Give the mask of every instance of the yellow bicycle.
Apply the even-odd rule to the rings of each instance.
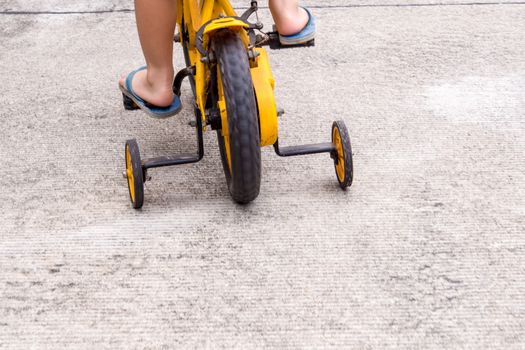
[[[203,133],[208,127],[217,131],[218,143],[227,184],[233,200],[242,204],[252,202],[259,194],[261,178],[261,147],[273,145],[276,153],[282,157],[321,153],[329,153],[333,159],[339,184],[344,190],[352,184],[353,170],[351,145],[347,129],[343,121],[337,121],[332,124],[332,142],[286,147],[278,147],[278,113],[274,98],[274,80],[265,46],[275,49],[286,48],[295,46],[281,46],[277,32],[263,32],[261,22],[252,23],[248,20],[258,10],[257,1],[251,1],[251,6],[239,17],[228,0],[179,0],[177,33],[174,40],[182,45],[187,66],[175,75],[173,87],[174,93],[180,96],[182,81],[189,77],[195,100],[194,110],[198,149],[197,154],[185,154],[141,160],[138,144],[135,139],[128,140],[125,147],[126,175],[132,206],[137,209],[142,207],[144,200],[144,183],[148,178],[148,169],[199,162],[204,156]],[[124,95],[124,108],[136,109],[134,102]],[[312,41],[298,46],[312,46],[316,43]]]

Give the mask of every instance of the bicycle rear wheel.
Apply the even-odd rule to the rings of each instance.
[[[243,204],[253,201],[259,195],[261,178],[261,158],[259,126],[257,112],[257,107],[246,49],[238,35],[233,31],[226,29],[215,32],[212,39],[212,47],[217,60],[217,75],[218,107],[221,112],[222,117],[226,116],[227,122],[217,133],[222,162],[229,190],[234,201]]]

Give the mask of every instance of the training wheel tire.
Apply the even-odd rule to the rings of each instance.
[[[352,185],[353,177],[353,165],[351,144],[349,135],[345,123],[342,121],[335,121],[332,126],[332,142],[335,147],[335,151],[332,155],[337,178],[340,186],[343,190]]]
[[[125,173],[127,180],[130,198],[133,209],[139,209],[143,206],[144,198],[144,177],[138,144],[136,140],[134,139],[126,141],[125,151],[126,173]]]

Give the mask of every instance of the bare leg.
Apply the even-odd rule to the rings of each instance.
[[[167,106],[171,104],[173,100],[172,83],[173,83],[174,71],[172,60],[173,54],[173,39],[176,23],[177,0],[135,0],[135,9],[137,26],[141,45],[148,69],[135,74],[132,84],[133,89],[137,95],[148,102],[158,106]],[[123,86],[125,78],[120,78],[119,83]]]
[[[301,31],[306,25],[309,19],[309,15],[304,9],[299,7],[299,0],[269,0],[269,6],[278,31],[282,35],[292,35]]]

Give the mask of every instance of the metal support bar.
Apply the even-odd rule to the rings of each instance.
[[[181,87],[183,80],[187,77],[195,75],[195,68],[194,66],[190,66],[183,69],[178,72],[175,77],[173,85],[173,90],[174,94],[180,97],[181,93]]]
[[[198,156],[190,154],[180,154],[182,155],[170,156],[164,156],[153,158],[148,159],[143,162],[143,169],[147,169],[178,165],[198,162],[200,160]]]
[[[283,157],[303,155],[323,153],[332,153],[336,151],[335,146],[331,142],[327,143],[310,144],[294,146],[283,147],[279,147],[278,140],[274,145],[274,149],[277,155]]]
[[[142,168],[145,175],[148,169],[155,168],[171,166],[194,163],[199,162],[204,156],[204,146],[203,137],[202,118],[199,109],[195,107],[196,126],[197,135],[198,151],[198,155],[192,154],[183,154],[171,156],[163,156],[154,158],[146,159],[142,162]]]

